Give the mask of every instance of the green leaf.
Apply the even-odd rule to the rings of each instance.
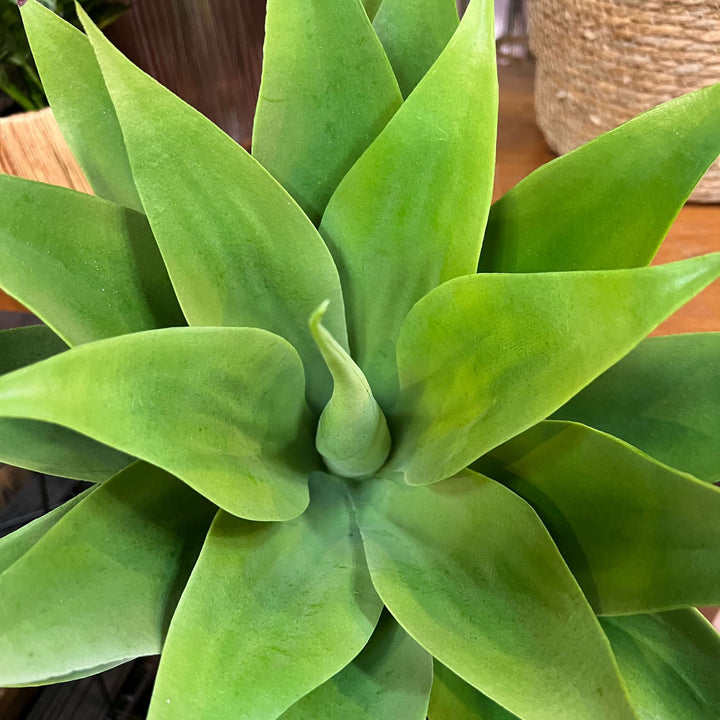
[[[0,215],[0,287],[35,313],[71,346],[106,337],[185,323],[145,217],[126,208],[80,192],[6,175],[0,175],[0,194],[3,200],[3,211]]]
[[[642,615],[602,619],[601,623],[610,641],[628,688],[631,699],[641,720],[717,720],[720,707],[720,684],[717,679],[720,665],[720,635],[695,609],[685,609],[653,615]]]
[[[0,627],[0,684],[7,686],[42,684],[87,676],[139,656],[159,654],[172,612],[203,542],[214,508],[192,490],[160,470],[138,462],[93,491],[74,507],[27,552],[0,576],[0,605],[3,609],[3,621]]]
[[[0,375],[39,361],[67,350],[68,346],[53,332],[47,327],[41,324],[0,331]]]
[[[253,154],[294,197],[313,222],[318,223],[332,193],[348,170],[386,125],[403,101],[390,64],[359,0],[268,0],[267,9],[263,72],[253,131]]]
[[[576,150],[541,167],[507,193],[492,206],[479,266],[481,271],[522,272],[617,269],[643,266],[650,262],[691,191],[720,152],[720,84],[715,84],[666,103],[601,136]]]
[[[633,614],[694,605],[720,605],[720,489],[658,463],[620,440],[582,425],[553,421],[540,424],[492,451],[472,466],[504,484],[531,504],[543,520],[595,611],[604,615]]]
[[[175,328],[128,335],[85,345],[0,378],[0,416],[25,418],[60,424],[168,470],[230,513],[258,520],[284,520],[302,513],[308,502],[307,477],[318,461],[312,450],[311,421],[305,404],[302,366],[294,349],[282,339],[258,328]]]
[[[456,0],[384,0],[373,20],[373,25],[391,63],[403,95],[407,97],[424,76],[448,44],[459,23]]]
[[[712,483],[720,481],[720,370],[717,361],[720,356],[720,333],[699,333],[651,338],[645,341],[557,411],[553,417],[557,419],[576,420],[621,438],[664,463],[692,474],[702,480]]]
[[[114,108],[89,41],[80,31],[34,0],[29,0],[22,8],[22,17],[35,60],[42,79],[43,88],[52,107],[54,116],[74,156],[83,170],[96,194],[139,212],[144,211],[134,183],[121,131]]]
[[[329,252],[315,228],[289,196],[247,152],[212,123],[125,59],[80,12],[96,53],[119,118],[138,190],[185,315],[191,325],[259,327],[283,336],[295,346],[305,362],[309,396],[317,409],[328,400],[332,381],[307,328],[307,318],[325,298],[331,301],[327,322],[334,336],[344,345],[346,336],[343,301],[338,275]]]
[[[30,522],[0,539],[0,575],[8,568],[25,554],[76,505],[92,492],[96,488],[91,488],[69,500],[62,505]]]
[[[281,716],[281,720],[317,720],[321,718],[351,718],[355,720],[425,720],[433,677],[432,657],[416,643],[389,615],[385,613],[367,645],[353,661],[339,673],[299,701]]]
[[[347,665],[367,643],[383,607],[371,585],[359,538],[354,530],[347,498],[339,482],[318,472],[312,479],[310,508],[300,517],[286,523],[252,523],[219,513],[172,622],[162,658],[149,715],[150,720],[240,720],[252,718],[274,718]]]
[[[332,397],[321,413],[316,436],[316,446],[330,471],[345,477],[362,477],[372,474],[380,468],[389,454],[391,441],[385,417],[374,398],[366,378],[349,355],[321,323],[327,308],[327,301],[317,309],[310,319],[310,328],[314,338],[333,377],[334,386]]]
[[[562,716],[578,720],[634,719],[608,644],[588,604],[537,515],[524,501],[496,482],[467,470],[455,477],[429,487],[415,488],[388,480],[367,481],[352,488],[372,582],[386,606],[406,631],[438,660],[494,700],[526,720],[556,720]]]
[[[425,484],[451,476],[478,457],[543,419],[633,348],[653,328],[720,274],[720,253],[662,266],[630,270],[536,274],[492,274],[468,276],[446,283],[421,300],[406,319],[398,344],[398,364],[402,391],[400,402],[390,420],[395,450],[389,461],[393,469],[403,471],[410,484]]]
[[[365,9],[368,16],[370,20],[373,20],[377,12],[383,1],[384,0],[362,0]]]
[[[433,287],[450,278],[475,272],[492,191],[497,113],[497,80],[494,49],[493,9],[491,0],[473,0],[456,35],[439,59],[373,144],[347,174],[330,201],[320,228],[336,259],[347,302],[351,349],[385,411],[392,407],[397,391],[395,345],[401,325],[410,308]]]
[[[429,720],[516,720],[516,716],[506,710],[468,684],[439,662],[434,660],[434,676],[428,714]]]
[[[132,458],[126,455],[65,428],[52,424],[13,418],[0,418],[0,461],[9,464],[47,474],[92,482],[99,482],[109,478],[131,462]],[[0,375],[68,350],[67,345],[46,326],[31,326],[22,328],[0,331]]]

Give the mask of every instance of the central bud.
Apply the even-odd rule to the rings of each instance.
[[[333,393],[320,418],[316,436],[316,446],[330,471],[339,476],[353,478],[370,476],[382,467],[390,452],[391,440],[386,420],[362,371],[347,352],[324,326],[321,321],[328,307],[327,300],[312,314],[309,325],[316,343],[333,378]]]

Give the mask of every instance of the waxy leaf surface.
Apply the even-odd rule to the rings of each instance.
[[[42,81],[43,87],[64,137],[96,194],[107,199],[140,212],[143,208],[134,183],[121,131],[114,108],[90,43],[81,32],[36,0],[29,0],[22,8],[22,17],[30,44]]]
[[[308,510],[298,518],[284,523],[252,523],[219,513],[172,622],[163,655],[149,715],[150,720],[258,720],[275,717],[346,666],[368,642],[383,607],[371,585],[359,537],[353,525],[347,497],[339,483],[328,475],[313,475],[311,500]]]
[[[0,175],[0,195],[3,201],[3,212],[0,216],[0,287],[30,309],[71,346],[107,337],[185,323],[146,218],[138,213],[105,200],[71,190],[6,175]]]
[[[481,271],[528,272],[613,269],[639,267],[649,263],[693,188],[720,152],[720,84],[716,84],[666,103],[536,170],[494,204],[491,211],[479,266]]]
[[[359,0],[268,0],[267,9],[263,72],[253,131],[253,154],[292,195],[314,223],[318,223],[333,191],[356,160],[377,136],[400,106],[402,97],[390,64]]]
[[[433,680],[433,668],[432,657],[406,633],[387,613],[381,619],[368,644],[356,658],[339,673],[302,699],[281,716],[281,720],[317,720],[321,718],[346,718],[354,720],[426,720],[428,700]]]
[[[720,333],[698,333],[650,338],[646,340],[557,411],[552,418],[578,421],[621,438],[662,462],[711,483],[720,481],[720,351]]]
[[[132,462],[132,458],[123,453],[96,442],[67,428],[52,424],[17,418],[0,418],[0,462],[6,463],[46,474],[92,482],[100,482],[110,477]],[[0,375],[9,372],[67,350],[67,345],[46,326],[32,326],[0,331]]]
[[[475,688],[464,681],[435,659],[433,681],[428,713],[428,720],[516,720],[516,716],[512,714],[481,693]]]
[[[381,599],[405,630],[438,660],[494,700],[526,720],[555,720],[559,717],[599,720],[634,718],[608,644],[588,604],[539,518],[524,501],[498,483],[467,470],[455,477],[429,487],[413,488],[388,480],[367,481],[356,486],[353,491],[370,574]]]
[[[403,95],[407,97],[425,75],[449,42],[459,23],[457,6],[455,0],[384,0],[373,20],[373,25],[390,61]]]
[[[540,424],[499,447],[472,466],[502,482],[530,503],[542,518],[596,613],[610,615],[638,613],[695,605],[720,605],[720,489],[660,464],[625,443],[579,424],[549,421]]]
[[[62,505],[26,524],[0,539],[0,575],[27,552],[76,505],[95,489],[91,488],[83,493],[69,500]]]
[[[319,460],[313,454],[309,412],[305,403],[302,365],[295,351],[286,341],[265,331],[248,328],[176,328],[129,335],[85,345],[0,378],[0,417],[19,417],[62,425],[170,471],[229,512],[256,520],[287,519],[302,513],[308,502],[307,477]]]
[[[3,609],[3,621],[0,625],[0,683],[4,686],[38,684],[87,676],[137,657],[160,653],[171,614],[199,551],[215,508],[178,480],[160,470],[138,462],[99,487],[74,507],[27,552],[0,576],[0,605]]]
[[[384,410],[391,408],[397,393],[395,345],[402,322],[414,303],[443,281],[475,271],[492,191],[497,113],[497,86],[491,1],[475,0],[468,10],[459,29],[442,55],[375,141],[345,177],[328,205],[320,229],[336,259],[347,303],[351,350]]]
[[[720,274],[720,253],[657,267],[615,271],[533,274],[488,274],[463,277],[447,283],[432,292],[414,307],[403,327],[398,344],[398,364],[402,391],[399,404],[390,420],[395,445],[389,466],[404,473],[410,484],[426,484],[454,474],[481,455],[549,415],[629,351],[660,322]]]
[[[601,624],[611,644],[627,686],[632,701],[640,720],[717,720],[720,707],[720,686],[717,675],[720,664],[720,635],[695,609],[683,609],[652,615],[640,615],[601,619]]]
[[[346,340],[343,301],[337,272],[330,254],[316,230],[294,201],[248,153],[212,123],[125,59],[83,15],[83,21],[94,48],[119,118],[138,190],[189,325],[260,327],[283,336],[295,346],[305,362],[309,396],[316,407],[322,407],[330,394],[330,377],[307,329],[307,318],[324,299],[332,301],[325,322],[342,345]]]

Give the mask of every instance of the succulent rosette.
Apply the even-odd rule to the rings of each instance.
[[[163,653],[149,716],[153,720],[388,719],[392,720],[718,718],[720,640],[693,606],[720,604],[719,394],[717,333],[645,338],[656,326],[720,274],[718,254],[649,266],[668,229],[699,178],[720,152],[720,86],[715,85],[667,103],[536,171],[492,205],[498,98],[492,2],[473,0],[460,22],[452,0],[269,0],[263,75],[251,154],[123,57],[82,13],[85,35],[31,0],[21,9],[35,57],[58,122],[96,196],[6,176],[0,177],[0,286],[36,313],[46,325],[0,333],[0,459],[27,468],[95,483],[76,499],[0,541],[0,685],[34,685],[83,677],[143,655]]]

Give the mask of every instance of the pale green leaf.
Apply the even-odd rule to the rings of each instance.
[[[146,219],[143,215],[105,200],[72,190],[0,174],[0,193],[3,211],[0,215],[0,287],[36,314],[70,345],[147,329],[184,324],[184,320]]]
[[[694,605],[720,605],[720,489],[658,463],[618,439],[579,424],[549,421],[538,425],[492,451],[472,466],[504,483],[531,504],[543,520],[595,611],[605,615],[634,614]]]
[[[331,471],[345,477],[364,477],[378,470],[389,455],[391,441],[385,417],[374,397],[365,377],[349,355],[321,323],[327,308],[327,301],[314,312],[309,323],[314,338],[332,375],[334,384],[332,396],[320,416],[316,437],[316,446]]]
[[[464,681],[435,659],[434,664],[434,676],[428,714],[428,720],[516,720],[516,716],[510,713],[473,687]]]
[[[579,148],[539,168],[494,204],[491,211],[479,266],[481,271],[522,272],[617,269],[642,266],[649,263],[691,191],[720,152],[720,84],[716,84],[666,103]]]
[[[456,476],[428,487],[415,488],[390,480],[365,481],[352,487],[372,582],[386,606],[408,633],[443,664],[484,693],[525,720],[555,720],[569,716],[575,720],[634,719],[608,643],[590,607],[537,515],[524,501],[498,483],[468,470]]]
[[[720,635],[695,609],[685,609],[652,615],[642,615],[602,619],[601,623],[611,643],[631,698],[640,720],[717,720],[720,714],[720,684],[717,679],[720,665]]]
[[[150,720],[240,720],[274,718],[347,665],[367,643],[383,607],[372,587],[359,538],[354,529],[347,497],[336,479],[318,473],[312,477],[311,502],[306,513],[286,523],[251,523],[220,512],[214,524],[172,622],[163,655],[149,715]]]
[[[576,420],[621,438],[664,463],[690,473],[702,480],[713,483],[720,481],[720,396],[720,333],[699,333],[651,338],[645,341],[557,411],[553,417],[557,419]]]
[[[0,417],[0,461],[9,464],[47,474],[92,482],[99,482],[109,478],[131,462],[132,458],[75,432],[57,425],[30,420]],[[67,345],[46,326],[31,326],[15,329],[0,331],[0,375],[9,372],[67,350]]]
[[[190,325],[259,327],[281,335],[297,348],[306,365],[309,398],[320,409],[330,396],[330,376],[307,328],[307,318],[324,299],[332,301],[326,323],[341,344],[346,342],[343,300],[336,268],[328,250],[312,224],[286,192],[247,152],[208,120],[133,65],[116,50],[80,11],[100,64],[121,125],[136,184],[181,305]]]
[[[304,398],[303,368],[295,350],[284,340],[263,330],[246,328],[175,328],[128,335],[85,345],[0,378],[0,416],[24,418],[59,424],[154,464],[176,475],[221,507],[234,514],[258,520],[280,520],[296,516],[304,510],[308,502],[307,477],[319,461],[312,449],[311,420]]]
[[[41,684],[90,675],[131,659],[160,652],[171,615],[202,544],[215,508],[185,485],[158,469],[138,462],[99,487],[74,507],[27,552],[0,576],[0,607],[4,608],[0,630],[0,686]]]
[[[497,82],[494,49],[493,9],[491,0],[474,0],[455,36],[442,55],[373,144],[347,174],[330,201],[320,228],[336,259],[348,307],[348,319],[351,350],[384,410],[391,408],[397,393],[395,345],[403,320],[416,301],[441,282],[476,270],[493,184],[497,107]]]
[[[419,302],[407,318],[398,343],[398,364],[402,390],[401,400],[390,422],[396,448],[389,461],[395,470],[402,470],[410,484],[424,484],[448,477],[488,451],[545,418],[633,348],[653,328],[720,274],[720,253],[650,268],[594,272],[474,275],[447,282]]]
[[[28,523],[6,536],[0,538],[0,575],[15,562],[23,556],[53,527],[76,505],[95,489],[91,488],[83,493],[69,500],[60,506]]]
[[[354,720],[425,720],[433,677],[433,665],[431,656],[408,635],[389,615],[385,613],[364,650],[343,670],[293,706],[281,716],[281,720],[318,720],[322,718],[346,718]]]
[[[347,171],[381,131],[403,102],[390,64],[359,0],[268,0],[267,9],[263,71],[253,131],[253,154],[294,197],[314,223],[319,221],[331,195]]]
[[[456,0],[384,0],[373,19],[373,25],[391,63],[403,95],[407,97],[424,76],[445,48],[458,26],[459,21]]]
[[[89,41],[80,31],[34,0],[29,0],[22,8],[23,21],[45,92],[52,107],[54,116],[75,158],[81,166],[95,193],[121,205],[144,212],[133,180],[121,130],[100,69]]]

